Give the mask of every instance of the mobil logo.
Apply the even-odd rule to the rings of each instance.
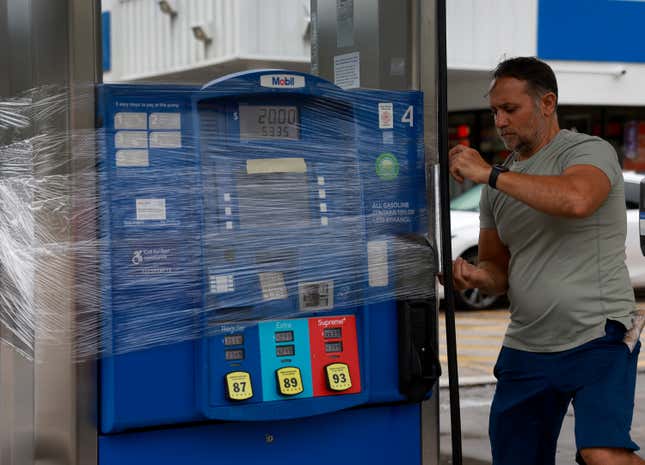
[[[305,80],[304,76],[293,75],[285,74],[271,74],[261,76],[261,86],[271,88],[303,88],[305,85]]]

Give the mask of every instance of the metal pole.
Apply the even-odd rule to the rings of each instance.
[[[438,67],[438,74],[437,78],[439,90],[438,97],[438,141],[440,172],[440,199],[441,221],[442,263],[446,308],[445,314],[449,380],[451,423],[452,451],[452,464],[457,465],[462,465],[461,427],[458,370],[456,344],[456,336],[454,291],[452,281],[452,268],[449,181],[448,139],[447,104],[447,59],[446,36],[446,0],[436,0]]]

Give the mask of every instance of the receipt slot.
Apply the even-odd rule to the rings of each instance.
[[[433,283],[436,270],[434,252],[424,238],[427,221],[423,151],[423,100],[420,92],[345,91],[313,75],[270,70],[234,74],[199,88],[151,85],[102,85],[98,92],[98,118],[103,136],[99,172],[102,251],[101,276],[103,314],[102,341],[108,355],[100,363],[100,464],[167,464],[282,463],[285,457],[307,464],[330,464],[339,460],[375,463],[421,463],[421,401],[429,396],[439,374],[437,348],[432,346],[436,317]]]

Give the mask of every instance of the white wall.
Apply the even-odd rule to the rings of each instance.
[[[281,61],[301,63],[309,61],[309,42],[305,34],[309,18],[309,0],[169,0],[178,14],[174,19],[160,10],[157,0],[112,0],[108,6],[104,0],[104,9],[109,8],[112,14],[112,72],[105,76],[106,80],[138,80],[176,73],[191,69],[229,62],[240,59],[269,58]],[[201,25],[213,39],[208,47],[194,38],[192,29],[193,25]]]
[[[448,0],[446,4],[447,12],[447,52],[449,69],[458,70],[484,70],[493,68],[502,59],[514,56],[535,55],[537,50],[537,0]]]

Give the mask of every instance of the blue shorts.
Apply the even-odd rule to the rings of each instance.
[[[554,465],[557,441],[569,403],[573,402],[575,418],[575,435],[577,450],[590,447],[607,447],[639,450],[639,446],[630,439],[630,431],[633,413],[637,363],[640,342],[631,354],[622,340],[626,328],[619,323],[607,320],[606,335],[570,350],[553,353],[538,353],[502,348],[493,373],[498,380],[490,414],[489,432],[494,465]],[[578,455],[578,463],[583,463]]]

